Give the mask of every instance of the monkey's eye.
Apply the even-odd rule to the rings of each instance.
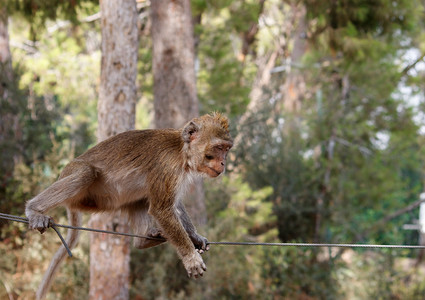
[[[208,160],[212,160],[214,157],[211,155],[205,155],[205,158]]]

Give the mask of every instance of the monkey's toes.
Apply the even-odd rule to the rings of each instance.
[[[202,254],[206,252],[207,250],[208,252],[210,248],[209,247],[208,245],[205,249],[196,249],[199,254]]]
[[[206,244],[205,246],[199,249],[195,249],[199,252],[197,253],[203,254],[205,252],[210,250],[210,248],[209,244]]]
[[[135,247],[139,249],[145,249],[157,246],[167,241],[166,238],[163,237],[159,231],[154,231],[156,232],[150,233],[146,236],[149,238],[139,238],[135,239],[134,244]]]
[[[45,215],[39,214],[28,217],[29,219],[29,228],[38,230],[41,234],[45,232],[47,228],[49,228],[52,223],[53,223],[53,219],[50,217]]]
[[[204,237],[198,234],[194,235],[196,236],[191,237],[193,243],[197,251],[201,254],[209,250],[209,247],[208,240]]]

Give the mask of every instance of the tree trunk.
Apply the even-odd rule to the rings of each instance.
[[[307,27],[306,20],[306,7],[302,4],[291,4],[292,19],[293,19],[292,24],[296,24],[292,30],[293,48],[290,57],[290,64],[287,69],[288,71],[286,80],[281,89],[284,111],[296,114],[300,112],[303,98],[305,97],[306,90],[304,77],[299,68],[301,64],[301,60],[305,53],[307,45],[306,38]]]
[[[101,78],[98,107],[98,142],[124,131],[134,129],[135,119],[136,89],[138,39],[137,28],[137,13],[135,1],[121,0],[102,0],[100,3],[101,13],[102,43]],[[127,238],[104,234],[91,234],[90,261],[90,299],[129,299],[129,284],[130,240]],[[128,232],[129,228],[126,220],[121,218],[118,214],[96,214],[91,217],[90,226],[101,229]]]
[[[199,115],[195,70],[194,38],[190,0],[178,0],[174,1],[151,1],[152,25],[154,93],[155,128],[180,128],[190,119]],[[193,184],[188,194],[186,206],[195,224],[201,225],[206,223],[206,213],[202,181],[200,180]]]
[[[181,127],[189,119],[199,114],[196,86],[194,59],[194,43],[192,19],[189,0],[178,0],[176,1],[152,1],[151,5],[152,21],[153,57],[155,124],[156,128]]]

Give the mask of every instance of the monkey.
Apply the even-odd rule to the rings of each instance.
[[[81,212],[94,213],[120,211],[127,216],[130,226],[135,234],[165,239],[149,239],[135,238],[134,246],[141,249],[149,248],[168,241],[174,246],[189,276],[197,278],[206,271],[206,266],[200,254],[209,249],[208,240],[197,232],[186,211],[182,200],[189,185],[195,177],[214,178],[224,173],[227,155],[233,144],[229,129],[228,117],[216,112],[192,119],[180,129],[158,129],[134,130],[121,133],[101,142],[74,159],[65,166],[56,182],[26,203],[25,213],[29,221],[29,228],[39,230],[42,234],[53,222],[52,218],[45,213],[60,205],[66,208],[69,221],[71,226],[81,226]],[[42,299],[48,291],[54,274],[67,254],[65,247],[61,246],[54,256],[36,293],[37,299]],[[66,240],[70,248],[76,245],[78,238],[78,230],[69,230]]]

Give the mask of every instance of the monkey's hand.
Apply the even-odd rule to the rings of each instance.
[[[34,211],[28,212],[27,210],[26,214],[28,218],[29,222],[29,227],[30,229],[34,229],[38,230],[42,235],[46,230],[46,229],[50,227],[53,222],[53,219],[49,216],[44,215],[40,213]]]
[[[203,276],[204,271],[206,271],[206,266],[200,254],[196,251],[192,252],[192,253],[182,257],[182,261],[187,272],[189,277],[193,277],[198,278],[199,276]]]
[[[190,235],[190,239],[191,239],[197,251],[201,254],[209,250],[210,247],[209,247],[207,238],[204,237],[196,233]]]

